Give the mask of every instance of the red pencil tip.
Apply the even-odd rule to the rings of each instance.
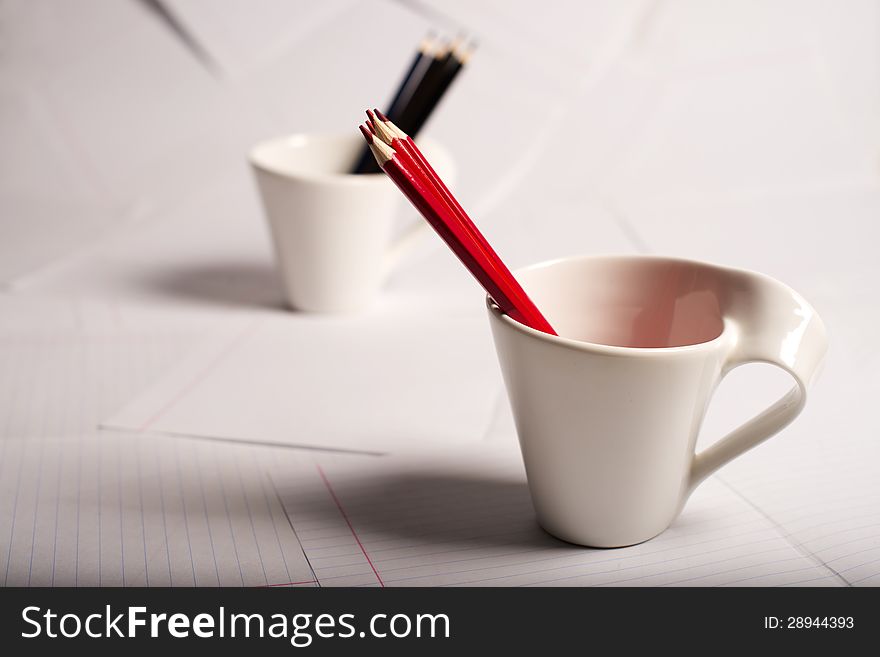
[[[381,121],[385,122],[389,121],[389,120],[386,115],[385,115],[380,111],[378,109],[374,109],[375,113],[379,118]]]
[[[369,129],[363,125],[358,125],[359,128],[365,139],[367,143],[372,144],[373,140],[373,136]]]
[[[370,122],[373,123],[376,121],[376,117],[372,110],[367,109],[366,112]]]

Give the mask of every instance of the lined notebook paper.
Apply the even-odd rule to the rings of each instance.
[[[514,451],[461,450],[379,457],[320,456],[295,479],[284,479],[280,470],[273,470],[273,479],[321,586],[553,586],[796,585],[801,584],[837,586],[846,584],[839,576],[788,540],[774,523],[724,483],[711,479],[698,489],[677,521],[664,534],[644,544],[617,550],[586,549],[565,543],[546,534],[536,523],[519,455]]]
[[[875,445],[853,443],[842,437],[840,448],[836,450],[797,449],[795,444],[790,445],[790,457],[784,461],[767,459],[764,463],[755,456],[747,462],[720,473],[720,478],[749,500],[756,500],[761,512],[771,519],[798,549],[812,556],[851,585],[866,586],[880,586],[880,492],[877,488],[877,449]]]
[[[0,580],[4,585],[61,586],[205,585],[216,586],[314,585],[314,577],[265,471],[269,462],[283,463],[293,452],[225,443],[95,431],[98,420],[177,361],[201,334],[192,325],[99,302],[63,302],[2,297],[0,307],[4,321],[0,328]]]
[[[203,326],[98,302],[76,303],[3,299],[4,322],[0,336],[0,576],[8,585],[290,585],[294,586],[515,585],[875,585],[880,583],[880,500],[876,488],[877,446],[869,435],[837,429],[835,404],[814,404],[799,421],[812,429],[804,436],[797,425],[731,464],[699,488],[671,529],[650,542],[619,550],[589,550],[559,542],[537,527],[504,397],[493,394],[494,416],[481,435],[498,449],[454,447],[399,451],[394,456],[369,456],[174,437],[151,432],[95,431],[98,419],[158,378],[203,336]],[[756,411],[787,379],[768,381],[766,387],[734,374],[713,405],[722,417],[707,418],[707,441],[745,415],[732,401],[747,396]],[[228,335],[218,334],[210,350],[228,343]]]
[[[136,436],[112,433],[75,439],[36,438],[0,442],[0,573],[6,586],[315,586],[314,577],[265,471],[268,461],[284,458],[271,450],[207,441],[154,436],[148,441]]]

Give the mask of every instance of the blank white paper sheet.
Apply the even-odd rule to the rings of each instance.
[[[488,427],[501,384],[487,322],[484,317],[442,316],[420,312],[390,318],[378,312],[359,317],[271,316],[229,324],[164,379],[102,423],[106,426],[142,432],[159,432],[275,444],[378,453],[426,444],[479,442]]]

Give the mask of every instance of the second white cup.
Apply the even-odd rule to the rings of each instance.
[[[349,170],[364,145],[363,139],[354,131],[352,135],[292,135],[261,142],[251,150],[250,159],[269,224],[288,304],[298,310],[317,312],[353,312],[367,307],[376,296],[387,274],[403,252],[429,227],[421,218],[395,239],[393,234],[396,213],[404,198],[385,174],[351,174]],[[439,174],[450,184],[454,174],[452,161],[447,151],[431,140],[422,139],[420,146]]]

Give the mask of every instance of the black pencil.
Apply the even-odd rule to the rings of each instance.
[[[433,35],[429,35],[423,41],[401,84],[397,89],[386,116],[411,136],[416,136],[428,120],[463,67],[467,62],[474,49],[473,42],[465,46],[461,37],[457,37],[452,43],[439,44]],[[381,172],[369,149],[364,149],[352,171],[358,174]]]
[[[388,117],[407,133],[414,136],[417,134],[416,125],[418,117],[426,113],[430,113],[433,100],[436,90],[441,83],[444,76],[444,72],[452,57],[453,49],[448,43],[436,50],[411,100],[403,110],[396,118],[388,113]]]
[[[402,128],[409,134],[418,134],[440,102],[462,68],[466,63],[472,51],[471,47],[464,49],[460,44],[456,44],[447,55],[442,67],[437,73],[436,78],[432,80],[432,86],[426,90],[425,95],[421,98],[421,102],[415,105],[403,123],[406,127]]]
[[[409,70],[405,76],[394,97],[388,106],[387,116],[398,116],[402,113],[412,100],[433,59],[432,54],[436,46],[436,38],[430,33],[422,42]]]
[[[407,72],[404,76],[390,104],[386,113],[390,117],[400,117],[416,94],[427,71],[434,60],[432,53],[435,47],[435,37],[429,33],[422,41],[418,50]],[[364,148],[361,153],[352,172],[356,174],[373,173],[380,173],[381,171],[369,148]]]

